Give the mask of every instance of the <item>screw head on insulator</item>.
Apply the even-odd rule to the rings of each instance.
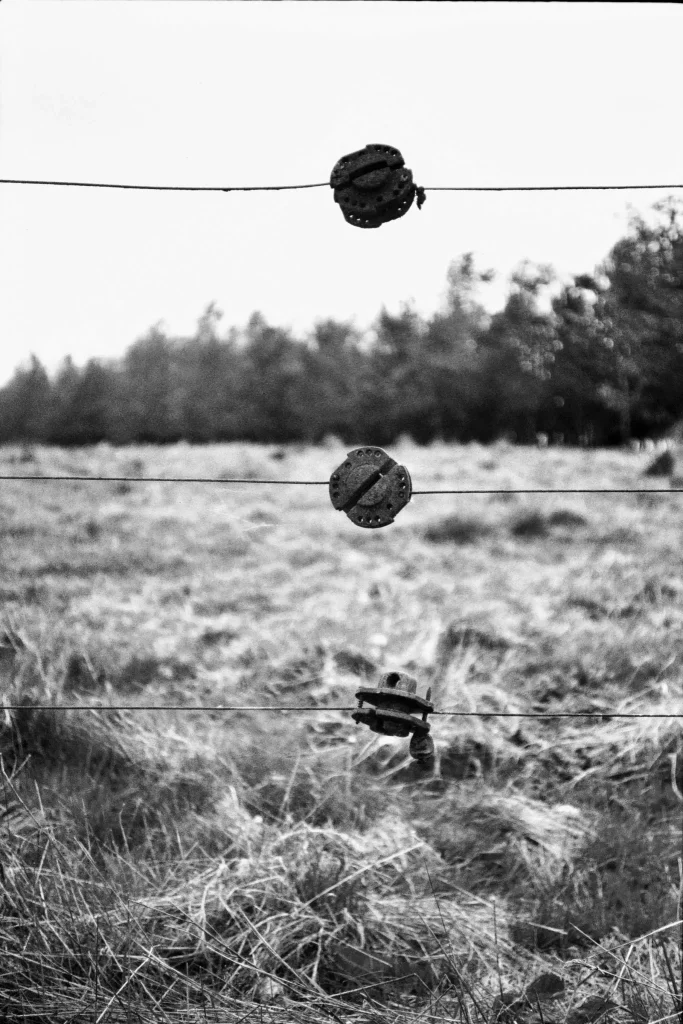
[[[426,716],[435,709],[431,701],[431,688],[427,689],[425,698],[417,695],[417,681],[408,674],[394,671],[382,675],[376,687],[362,687],[355,692],[359,707],[351,716],[357,724],[365,724],[375,733],[391,736],[405,737],[412,733],[409,751],[414,760],[423,761],[434,754],[434,745],[429,733],[431,728]],[[371,704],[372,708],[363,708],[364,701]]]
[[[409,472],[404,466],[400,465],[383,450],[374,445],[355,449],[347,454],[347,458],[331,475],[329,486],[330,498],[335,509],[343,511],[353,523],[363,528],[374,529],[389,525],[410,500],[412,492],[412,484]]]
[[[380,144],[368,144],[365,148],[344,156],[334,166],[329,183],[334,192],[334,199],[340,206],[345,219],[348,223],[361,228],[376,228],[387,222],[402,217],[410,208],[416,196],[419,209],[425,201],[425,190],[415,185],[411,170],[405,167],[403,158],[399,150],[391,146]]]

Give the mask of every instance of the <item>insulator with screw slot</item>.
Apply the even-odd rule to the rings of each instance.
[[[405,737],[412,734],[408,753],[416,760],[423,761],[434,755],[434,744],[430,732],[431,727],[426,716],[435,709],[431,701],[431,688],[427,689],[425,698],[417,696],[417,681],[406,673],[390,672],[382,676],[377,687],[364,687],[357,690],[358,708],[352,716],[356,723],[366,725],[375,733],[392,736]],[[363,701],[373,704],[372,708],[363,709]],[[421,719],[416,716],[415,712],[423,714]]]
[[[412,482],[407,469],[392,458],[380,448],[372,446],[355,449],[348,453],[346,461],[333,472],[329,483],[330,497],[334,508],[345,512],[352,522],[363,528],[374,529],[389,525],[410,500],[412,492]]]
[[[347,222],[360,228],[376,228],[389,221],[400,218],[409,210],[415,198],[420,210],[425,200],[425,190],[414,184],[411,170],[405,167],[403,158],[399,150],[391,146],[379,144],[368,144],[365,148],[342,157],[336,164],[331,174],[330,185],[334,190],[334,199],[340,206]]]

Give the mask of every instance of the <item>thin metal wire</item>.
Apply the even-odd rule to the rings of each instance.
[[[590,185],[534,186],[497,186],[475,187],[463,186],[425,187],[425,191],[470,191],[492,192],[515,191],[574,191],[597,190],[619,190],[669,188],[682,188],[682,184],[664,184],[662,185]]]
[[[551,488],[541,489],[537,488],[527,489],[477,489],[443,490],[412,491],[412,495],[443,494],[457,494],[461,495],[470,494],[578,494],[597,493],[614,494],[667,493],[678,493],[683,492],[683,488],[671,488]]]
[[[354,707],[340,706],[240,706],[210,706],[150,705],[135,706],[107,705],[0,705],[6,710],[116,710],[123,711],[146,710],[221,711],[243,712],[248,711],[296,711],[303,712],[328,710],[353,711]],[[25,480],[105,482],[235,483],[268,484],[328,485],[328,481],[298,481],[202,478],[168,478],[56,476],[33,476],[15,475],[0,477],[9,480]],[[501,712],[456,712],[434,711],[433,714],[466,717],[561,718],[581,717],[602,719],[621,718],[683,718],[683,714],[647,714],[596,712],[531,713]],[[598,488],[594,489],[520,489],[510,490],[498,489],[414,491],[413,494],[513,494],[616,493],[680,493],[683,488],[622,489]]]
[[[74,475],[17,475],[0,475],[0,480],[64,481],[71,482],[183,483],[204,484],[256,484],[312,486],[329,486],[329,481],[260,479],[245,478],[165,477],[92,476]],[[457,495],[480,494],[577,494],[600,493],[609,494],[672,493],[683,493],[683,488],[674,487],[664,488],[574,488],[456,489],[414,490],[411,495],[453,494]]]
[[[210,191],[214,192],[249,191],[278,191],[330,187],[330,181],[298,185],[252,186],[185,186],[122,184],[114,183],[46,180],[22,179],[0,179],[0,184],[17,184],[99,188],[169,191]],[[582,185],[520,186],[458,186],[424,187],[424,191],[492,192],[557,191],[669,189],[683,188],[683,183],[666,184]]]
[[[196,192],[209,191],[213,192],[220,191],[224,192],[237,191],[269,191],[307,189],[325,187],[329,187],[329,181],[319,183],[296,185],[258,186],[166,186],[110,183],[44,180],[8,179],[0,179],[0,184],[27,184],[95,188],[171,191],[192,191]]]
[[[340,711],[347,712],[357,710],[357,706],[239,706],[219,705],[215,706],[189,705],[140,705],[136,706],[114,705],[14,705],[0,704],[0,710],[78,710],[101,711],[187,711],[260,712],[269,711],[280,712],[284,711],[307,712]],[[653,714],[605,712],[569,712],[547,713],[515,712],[494,712],[490,711],[474,712],[442,711],[434,710],[431,715],[463,717],[499,717],[545,719],[558,718],[594,718],[598,719],[629,718],[637,719],[644,718],[660,719],[683,718],[683,713],[663,713]]]
[[[73,475],[0,475],[0,480],[24,480],[106,482],[119,482],[140,483],[144,482],[167,483],[214,483],[219,484],[236,483],[259,484],[310,485],[329,485],[329,481],[274,480],[270,479],[234,478],[210,478],[162,477],[93,476]]]

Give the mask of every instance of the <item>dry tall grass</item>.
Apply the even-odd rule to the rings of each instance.
[[[4,816],[0,822],[1,919],[0,1019],[46,1021],[237,1021],[259,1005],[281,1020],[409,1020],[421,1013],[456,1020],[658,1020],[679,1011],[680,769],[683,631],[682,494],[416,496],[391,528],[363,532],[333,510],[325,487],[6,481],[0,493],[0,682],[5,710],[0,723]],[[404,441],[390,451],[409,467],[415,488],[662,487],[662,480],[646,477],[647,453],[467,446],[419,448]],[[328,444],[318,449],[231,446],[0,452],[0,473],[246,477],[326,480],[346,451]],[[438,711],[486,712],[482,717],[435,715],[436,771],[427,775],[407,757],[407,742],[375,736],[356,727],[349,713],[358,681],[403,668],[431,687]],[[315,713],[141,710],[165,704],[315,705]],[[593,712],[603,718],[523,718],[524,713]],[[98,706],[96,710],[40,711],[35,704]],[[658,719],[606,717],[614,711],[664,715]]]

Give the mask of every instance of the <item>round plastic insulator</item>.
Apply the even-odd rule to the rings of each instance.
[[[434,745],[429,734],[431,727],[427,720],[427,715],[434,710],[429,688],[425,698],[417,696],[417,681],[406,673],[390,672],[382,676],[377,687],[363,687],[356,691],[356,697],[359,701],[358,708],[352,715],[357,724],[365,724],[375,733],[392,736],[405,737],[411,734],[410,753],[417,760],[425,760],[434,753]],[[364,701],[371,704],[372,708],[363,708]]]
[[[355,226],[363,228],[376,228],[387,222],[403,216],[410,208],[416,196],[420,208],[424,201],[424,190],[415,185],[411,171],[405,167],[403,158],[399,150],[391,146],[379,144],[368,144],[365,148],[342,157],[336,164],[331,174],[330,185],[334,192],[334,199],[340,206],[346,221]]]
[[[407,469],[378,447],[369,446],[355,449],[348,453],[346,460],[331,475],[329,487],[331,501],[335,509],[344,511],[353,523],[363,528],[374,529],[389,525],[410,500],[412,492],[412,482]]]

